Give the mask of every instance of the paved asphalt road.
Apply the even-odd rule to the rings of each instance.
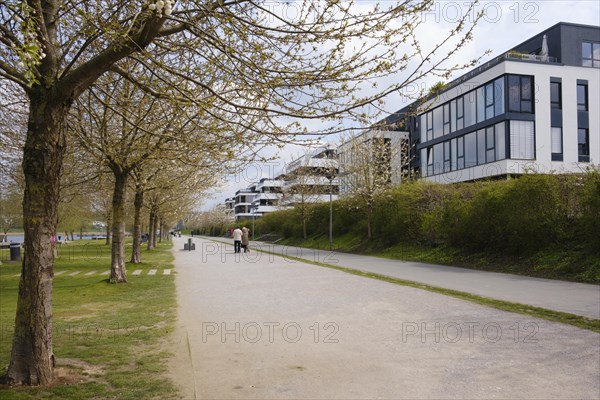
[[[292,264],[280,257],[254,252],[242,256],[233,253],[232,246],[195,238],[196,251],[181,251],[185,238],[175,239],[175,267],[179,306],[179,322],[173,337],[177,352],[170,365],[171,374],[182,387],[186,398],[225,399],[426,399],[517,399],[600,399],[600,335],[590,331],[493,309],[427,291],[364,278],[334,270],[297,262]]]
[[[283,256],[296,257],[384,275],[439,287],[461,291],[496,299],[541,307],[596,319],[600,319],[600,285],[586,284],[521,276],[414,262],[410,262],[344,253],[254,242],[251,246]],[[232,240],[220,238],[218,240],[228,243]],[[295,261],[287,259],[291,264]]]

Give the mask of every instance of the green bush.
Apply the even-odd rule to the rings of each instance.
[[[380,247],[392,246],[401,243],[431,246],[445,245],[471,253],[486,252],[495,254],[524,255],[535,253],[551,246],[583,246],[589,250],[599,252],[600,240],[596,232],[600,222],[600,173],[595,169],[584,175],[552,175],[530,174],[514,179],[444,185],[421,182],[408,183],[381,193],[377,196],[373,216],[373,242]],[[357,207],[352,198],[344,198],[333,203],[333,230],[335,236],[351,235],[366,242],[366,211]],[[298,210],[290,209],[265,215],[257,223],[257,229],[264,233],[276,233],[287,238],[302,238],[302,221]],[[311,206],[308,215],[307,232],[310,238],[329,234],[329,202]]]

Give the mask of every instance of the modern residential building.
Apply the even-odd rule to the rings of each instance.
[[[397,112],[397,117],[405,117],[411,127],[411,138],[418,143],[414,167],[418,169],[422,178],[443,183],[447,183],[520,174],[530,171],[545,173],[578,172],[585,171],[590,164],[600,162],[600,52],[600,27],[563,23],[559,23],[518,45],[487,63],[449,83],[435,97],[418,106],[422,111],[415,117],[404,114],[406,109]]]
[[[257,217],[259,217],[266,213],[272,212],[280,209],[280,205],[283,194],[283,181],[276,179],[270,179],[264,178],[248,187],[254,192],[254,196],[252,200],[252,207],[251,212]]]
[[[282,190],[283,182],[279,180],[263,178],[258,182],[253,183],[246,188],[238,190],[233,197],[225,199],[225,209],[238,221],[245,219],[259,218],[266,213],[278,210],[283,195]]]
[[[304,155],[287,164],[281,174],[274,179],[264,178],[257,182],[253,183],[246,188],[238,190],[233,197],[225,199],[225,207],[234,217],[236,221],[247,219],[258,218],[267,213],[290,207],[300,202],[305,203],[329,202],[331,193],[331,200],[337,200],[339,191],[337,178],[338,170],[337,151],[332,145],[322,145],[310,150]]]
[[[364,186],[371,185],[382,187],[399,185],[410,167],[410,141],[409,132],[405,130],[400,131],[381,130],[375,127],[342,142],[338,149],[339,168],[340,172],[338,177],[341,194],[351,194],[358,191]],[[403,129],[397,125],[396,129]],[[391,126],[386,123],[387,128]]]
[[[252,210],[252,202],[255,196],[255,192],[249,188],[244,188],[236,191],[234,198],[234,207],[233,205],[235,221],[238,221],[242,219],[249,219],[253,217]]]
[[[228,215],[233,216],[234,216],[235,201],[235,197],[229,197],[231,198],[226,198],[225,201],[224,206],[225,204],[225,210]]]
[[[333,146],[328,144],[316,147],[286,165],[284,172],[277,178],[283,181],[283,194],[282,205],[291,206],[300,202],[305,203],[319,203],[338,199],[339,187],[337,176],[339,172],[337,154],[337,149]]]

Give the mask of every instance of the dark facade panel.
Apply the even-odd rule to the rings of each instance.
[[[533,53],[538,54],[541,50],[544,35],[547,35],[548,53],[549,57],[555,57],[559,63],[572,66],[582,66],[582,54],[581,45],[583,41],[600,42],[600,28],[592,26],[566,23],[558,23],[515,47],[512,50],[530,54]]]

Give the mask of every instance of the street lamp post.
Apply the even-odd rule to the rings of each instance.
[[[329,200],[329,250],[332,251],[333,247],[333,229],[332,225],[333,219],[332,198],[333,186],[332,181],[333,183],[333,173],[329,178],[330,187]]]
[[[254,205],[252,205],[252,230],[251,234],[252,236],[252,240],[254,240],[255,222],[255,212],[257,207]]]

